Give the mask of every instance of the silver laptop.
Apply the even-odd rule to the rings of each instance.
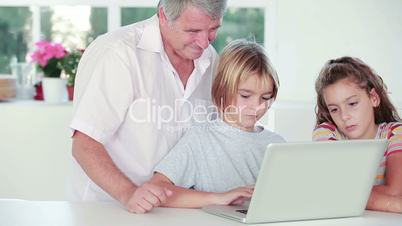
[[[257,223],[302,220],[358,216],[363,213],[375,179],[377,169],[388,143],[388,140],[351,140],[349,141],[332,141],[297,143],[284,143],[268,145],[257,180],[252,198],[248,205],[240,206],[208,206],[203,208],[206,212],[245,223]]]

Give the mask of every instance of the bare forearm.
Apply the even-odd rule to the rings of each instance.
[[[191,189],[188,189],[172,185],[173,184],[165,184],[164,186],[173,192],[172,193],[172,194],[163,205],[163,206],[167,207],[190,208],[200,208],[209,205],[216,204],[214,200],[215,193],[206,192],[202,192]]]
[[[88,176],[100,187],[117,200],[124,204],[130,197],[136,187],[117,167],[112,160],[103,146],[86,135],[77,131],[73,138],[73,156],[81,166]]]
[[[373,185],[373,190],[378,192],[386,194],[392,196],[402,196],[402,192],[401,189],[393,187],[389,185],[375,185],[374,187]]]
[[[367,206],[368,209],[384,211],[391,212],[395,212],[402,213],[402,153],[394,153],[388,157],[386,164],[386,175],[385,179],[386,183],[383,185],[377,185],[373,187]]]
[[[384,211],[389,212],[393,212],[402,213],[402,197],[400,196],[394,196],[378,191],[382,189],[376,189],[378,190],[373,189],[369,198],[366,208],[370,210]]]
[[[203,192],[185,188],[173,185],[169,178],[159,172],[154,174],[150,181],[150,183],[158,186],[163,187],[171,192],[165,202],[162,202],[162,206],[169,207],[192,208],[199,208],[210,205],[231,205],[229,204],[239,205],[243,203],[246,199],[250,199],[252,195],[253,191],[253,186],[249,186],[239,187],[226,192],[221,193],[209,192]]]
[[[151,179],[150,183],[169,189],[173,193],[167,198],[166,202],[162,203],[162,206],[168,207],[189,208],[198,208],[209,205],[214,204],[215,200],[214,201],[216,193],[202,192],[173,185],[173,183],[164,175],[160,173],[155,173]]]

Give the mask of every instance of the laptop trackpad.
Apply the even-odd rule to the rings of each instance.
[[[221,216],[228,218],[235,219],[240,221],[244,221],[245,220],[249,204],[249,202],[245,203],[246,204],[235,206],[213,205],[201,208],[205,211],[205,212]]]

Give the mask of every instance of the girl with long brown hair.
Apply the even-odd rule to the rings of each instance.
[[[359,59],[350,57],[342,57],[337,59],[329,60],[322,69],[315,85],[317,96],[316,117],[317,115],[316,127],[313,133],[313,140],[333,140],[356,139],[388,139],[389,143],[377,172],[376,180],[367,205],[367,209],[402,213],[402,125],[400,116],[391,102],[388,96],[387,89],[380,76],[375,73],[369,66]]]

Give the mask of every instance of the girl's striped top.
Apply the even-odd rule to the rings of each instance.
[[[377,171],[376,181],[375,183],[376,185],[385,183],[384,178],[385,180],[386,166],[386,162],[389,156],[393,154],[402,152],[402,122],[391,122],[389,123],[381,123],[378,127],[377,133],[375,139],[389,139],[389,144],[387,148],[384,153],[384,156],[381,161],[379,169]],[[344,135],[339,132],[334,124],[326,122],[317,126],[313,132],[313,141],[338,140],[343,140],[347,139]]]

